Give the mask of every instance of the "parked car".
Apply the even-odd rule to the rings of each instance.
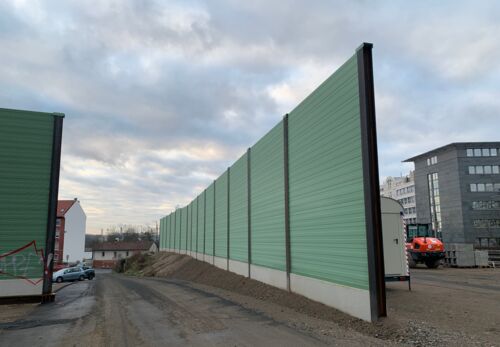
[[[56,282],[60,283],[66,281],[73,281],[78,280],[82,281],[89,276],[85,274],[85,270],[82,269],[84,268],[78,267],[74,267],[70,268],[62,269],[53,273],[53,281]]]
[[[84,270],[85,276],[87,279],[92,280],[95,276],[95,272],[93,268],[87,266],[83,266],[82,269]]]

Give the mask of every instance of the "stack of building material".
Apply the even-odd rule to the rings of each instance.
[[[475,259],[475,265],[478,267],[488,267],[489,265],[489,261],[488,263],[489,258],[488,251],[486,250],[476,250],[474,251]]]
[[[445,246],[446,248],[445,263],[450,266],[455,267],[472,267],[476,266],[474,249],[472,244],[468,244],[450,243]]]

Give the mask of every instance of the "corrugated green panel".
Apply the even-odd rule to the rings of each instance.
[[[169,214],[166,218],[166,240],[167,238],[166,248],[169,249],[171,244],[171,222],[170,220],[171,218]]]
[[[181,216],[180,214],[181,210],[179,209],[178,208],[175,212],[175,249],[178,250],[180,249],[180,242],[181,234],[180,236],[181,226]]]
[[[186,250],[192,250],[190,249],[191,245],[191,215],[193,211],[192,212],[191,202],[187,207],[187,237]]]
[[[170,213],[168,217],[168,238],[169,242],[168,243],[169,249],[173,249],[174,243],[173,238],[174,240],[174,226],[173,221],[174,223],[174,218],[172,213]]]
[[[184,233],[183,249],[186,250],[187,250],[187,246],[189,241],[189,224],[188,226],[189,220],[189,205],[184,208],[184,218],[183,225],[185,230]]]
[[[164,228],[165,242],[164,247],[167,248],[168,248],[169,237],[168,233],[169,225],[168,226],[169,217],[167,216],[165,217],[164,218]]]
[[[169,242],[169,217],[168,215],[164,218],[165,232],[165,248],[168,248]]]
[[[0,109],[0,254],[4,254],[18,249],[31,243],[25,250],[17,252],[12,256],[8,256],[0,259],[0,269],[4,272],[0,276],[0,280],[8,280],[18,276],[31,279],[41,279],[43,275],[43,263],[39,262],[41,251],[45,251],[48,212],[54,119],[53,115],[45,113]],[[17,262],[13,261],[15,255]],[[24,261],[20,263],[22,257]]]
[[[180,249],[185,251],[186,247],[187,225],[187,213],[186,207],[180,209],[181,223],[181,238]]]
[[[190,250],[194,252],[196,251],[197,233],[197,199],[194,199],[191,204],[192,208],[191,219],[192,228],[191,235],[191,239]]]
[[[165,236],[163,228],[164,228],[164,218],[161,218],[159,223],[160,233],[160,249],[163,250],[164,248],[165,240]]]
[[[206,190],[206,221],[205,244],[205,254],[210,255],[214,254],[213,244],[214,238],[214,182]]]
[[[286,259],[285,254],[284,197],[284,159],[283,136],[283,123],[281,122],[268,133],[252,147],[250,160],[251,176],[251,241],[252,263],[258,265],[281,270],[285,270]]]
[[[291,248],[292,273],[321,279],[356,288],[368,289],[368,274],[361,146],[360,113],[357,64],[355,55],[289,114],[289,161]]]
[[[237,161],[233,165],[230,170],[230,207],[229,211],[230,215],[230,259],[246,262],[248,261],[248,190],[247,155],[245,154]]]
[[[227,187],[228,183],[228,172],[226,171],[215,181],[215,192],[216,196],[215,211],[215,256],[225,258],[227,258],[227,247],[228,225],[227,221],[228,215],[227,216],[228,200],[228,191]]]
[[[205,210],[204,202],[205,194],[205,190],[203,193],[198,196],[198,235],[197,252],[199,253],[203,253],[204,251],[204,243],[205,223],[205,218],[204,220]]]
[[[186,242],[184,247],[186,247],[183,249],[189,250],[190,238],[190,208],[191,208],[189,204],[188,204],[185,209],[186,214],[185,212],[186,218],[185,216],[186,224]]]

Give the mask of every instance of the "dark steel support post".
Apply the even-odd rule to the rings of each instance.
[[[230,168],[228,168],[227,171],[227,270],[229,270],[230,249]]]
[[[252,263],[251,254],[251,169],[250,171],[251,165],[251,148],[248,148],[247,153],[247,208],[248,230],[248,260],[247,258],[248,264],[248,277],[251,278],[251,261]]]
[[[214,180],[213,207],[213,241],[212,260],[212,265],[214,265],[215,259],[215,249],[216,229],[216,181]]]
[[[52,143],[52,152],[51,169],[49,191],[49,197],[47,221],[47,228],[45,244],[45,252],[44,257],[42,295],[42,302],[53,301],[52,290],[52,283],[53,263],[55,242],[57,209],[59,184],[62,138],[63,122],[64,114],[54,114],[53,134]]]
[[[203,260],[204,262],[206,251],[206,188],[203,194],[204,194],[204,229],[203,234],[204,232],[203,239]]]
[[[385,282],[381,217],[379,182],[375,107],[372,56],[372,44],[364,43],[357,50],[358,75],[361,123],[361,142],[363,167],[365,209],[369,283],[372,321],[387,315],[386,304]]]
[[[177,219],[177,210],[175,210],[174,215],[174,252],[176,252],[176,241],[177,237],[176,233]]]
[[[197,223],[196,230],[196,247],[195,251],[196,255],[196,259],[198,259],[198,250],[199,226],[199,195],[196,199],[196,213],[197,211],[196,218],[196,225]]]
[[[287,290],[290,291],[290,284],[291,262],[290,232],[290,218],[289,195],[289,165],[288,130],[288,114],[286,114],[283,119],[284,159],[284,195],[285,229],[286,264],[287,284]]]

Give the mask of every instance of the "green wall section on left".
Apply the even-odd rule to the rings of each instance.
[[[45,252],[49,204],[49,196],[53,145],[54,115],[46,113],[14,110],[0,109],[0,254],[6,254],[22,247],[32,242],[36,242],[36,248]],[[39,262],[41,253],[37,254],[35,248],[31,246],[23,251],[0,259],[0,280],[14,279],[16,275],[31,279],[38,279],[43,277],[43,263]]]

